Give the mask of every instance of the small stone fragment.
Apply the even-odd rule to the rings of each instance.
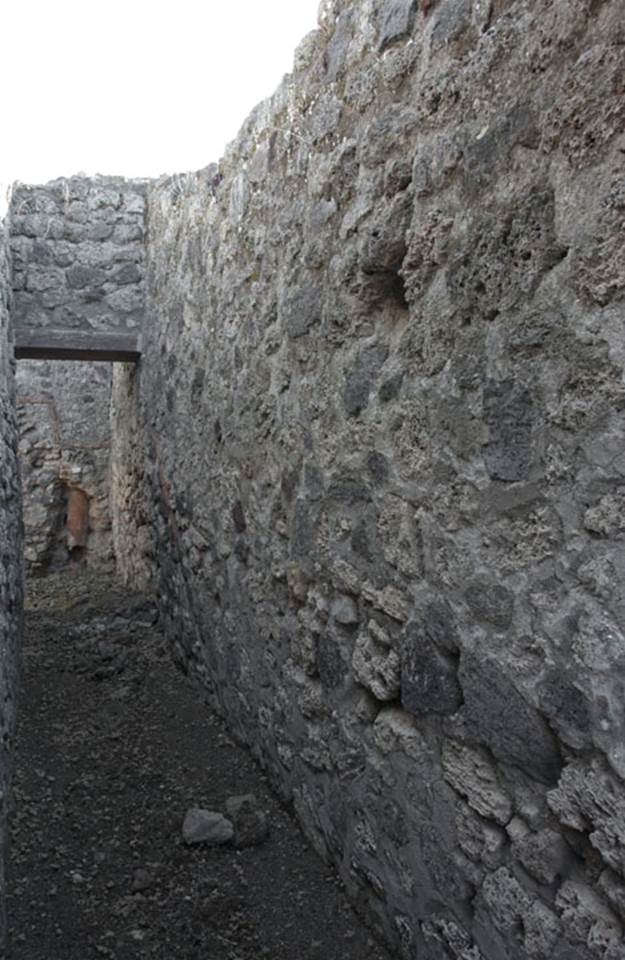
[[[205,843],[211,845],[219,845],[227,843],[234,837],[234,825],[220,813],[192,807],[185,816],[182,829],[182,835],[186,845]]]
[[[138,868],[134,873],[131,888],[133,893],[145,891],[154,885],[155,877],[153,871],[143,868]]]
[[[357,606],[354,600],[350,597],[346,595],[340,595],[333,600],[331,607],[331,615],[334,620],[339,623],[346,626],[353,625],[359,622],[360,619]]]
[[[226,803],[227,812],[234,829],[234,843],[236,847],[241,848],[258,845],[266,839],[269,833],[269,826],[266,814],[260,808],[254,794],[229,797]]]
[[[291,563],[287,570],[287,582],[290,594],[297,603],[302,604],[306,602],[309,587],[307,579],[299,565],[295,563]]]
[[[379,635],[373,634],[370,624],[369,633],[363,633],[357,638],[352,659],[352,667],[356,678],[362,685],[373,693],[377,700],[386,701],[396,699],[400,688],[400,660],[398,654],[387,646],[383,645],[379,642]]]

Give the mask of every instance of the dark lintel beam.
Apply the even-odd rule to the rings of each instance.
[[[141,340],[137,333],[104,332],[92,330],[64,330],[44,328],[25,328],[16,327],[15,332],[15,359],[73,360],[82,361],[110,361],[137,362],[141,355]]]

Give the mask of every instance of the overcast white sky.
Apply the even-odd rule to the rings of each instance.
[[[254,105],[272,93],[284,73],[291,71],[293,53],[301,38],[315,27],[319,0],[136,0],[0,0],[0,187],[17,178],[25,182],[43,182],[54,177],[79,172],[149,176],[195,169],[217,160]]]

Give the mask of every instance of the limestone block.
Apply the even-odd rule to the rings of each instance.
[[[362,596],[376,608],[398,622],[402,622],[408,619],[410,606],[409,598],[400,590],[391,584],[387,584],[380,590],[368,582],[361,584]]]
[[[406,252],[406,235],[412,215],[412,194],[406,190],[398,193],[389,200],[378,206],[374,216],[368,221],[366,230],[361,230],[362,238],[359,245],[360,264],[364,272],[368,275],[387,272],[399,272]],[[404,176],[410,177],[410,171],[406,170]]]
[[[555,670],[541,683],[540,694],[541,709],[565,742],[578,749],[584,747],[589,743],[591,731],[591,720],[588,699],[579,687],[561,670]]]
[[[360,621],[360,617],[357,606],[353,598],[348,595],[343,594],[334,598],[330,606],[330,615],[336,622],[345,626],[352,626],[356,624]]]
[[[496,870],[502,863],[506,856],[507,838],[505,831],[491,822],[483,819],[474,812],[472,807],[459,800],[456,806],[456,829],[457,841],[464,854],[472,861],[483,864],[488,870]]]
[[[317,670],[322,683],[326,690],[332,690],[341,687],[347,676],[347,667],[340,639],[333,630],[326,629],[315,637],[315,661]]]
[[[513,855],[517,857],[530,875],[543,884],[552,884],[558,876],[563,876],[570,861],[570,851],[560,833],[550,828],[545,828],[535,833],[528,830],[513,839],[512,848]]]
[[[66,274],[67,282],[71,288],[79,289],[90,286],[96,286],[100,285],[104,282],[106,275],[103,271],[97,268],[77,265],[70,268]]]
[[[604,495],[595,506],[588,508],[584,516],[584,525],[587,530],[600,536],[613,538],[623,536],[625,532],[625,494],[621,491]]]
[[[524,946],[530,960],[539,960],[552,955],[553,950],[561,935],[562,925],[556,913],[539,900],[535,900],[530,905],[523,918]]]
[[[312,327],[320,322],[323,303],[322,291],[317,283],[310,281],[290,291],[284,302],[282,309],[283,322],[288,336],[292,339],[297,339],[308,333]]]
[[[324,96],[321,96],[317,101],[312,111],[311,122],[311,131],[314,144],[324,140],[336,131],[339,124],[343,107],[342,102],[336,97],[328,93]]]
[[[144,230],[142,224],[138,222],[133,224],[118,223],[114,228],[113,233],[113,242],[119,244],[127,244],[134,241],[142,241],[144,234]]]
[[[287,569],[287,581],[290,593],[296,602],[302,604],[306,602],[309,590],[309,583],[308,579],[301,568],[298,563],[290,563]]]
[[[493,659],[466,654],[461,657],[459,677],[464,694],[464,703],[460,714],[465,718],[467,731],[479,741],[486,744],[498,759],[517,764],[535,778],[546,783],[553,783],[558,777],[562,763],[555,738],[538,712],[525,700],[508,679],[504,671]]]
[[[491,912],[495,925],[505,931],[512,931],[527,914],[531,901],[529,896],[511,872],[506,867],[502,867],[486,877],[480,892],[481,896]]]
[[[367,407],[370,395],[375,387],[376,381],[382,367],[388,355],[388,347],[382,343],[372,343],[360,351],[354,361],[346,372],[343,396],[343,401],[347,415],[354,418]]]
[[[622,927],[618,919],[604,902],[590,887],[576,881],[565,881],[559,888],[556,898],[556,902],[567,937],[573,942],[589,943],[596,946],[600,944],[604,948],[611,943],[622,943]]]
[[[378,46],[381,51],[394,42],[406,36],[412,26],[417,6],[416,0],[389,0],[389,2],[378,4],[377,22],[378,34]]]
[[[575,760],[564,768],[557,787],[548,794],[548,805],[564,825],[583,832],[589,831],[590,842],[600,853],[606,864],[625,879],[625,786],[607,768],[601,760],[594,759],[587,763]]]
[[[411,716],[403,710],[388,706],[379,711],[374,723],[374,740],[379,750],[384,754],[398,750],[415,759],[422,761],[431,754],[426,742]]]
[[[369,624],[367,631],[359,634],[355,644],[352,660],[352,667],[356,679],[380,701],[386,701],[396,699],[400,688],[400,661],[398,653],[390,648],[390,644],[383,644],[380,629],[376,630],[376,624],[372,620]]]
[[[443,0],[432,14],[435,20],[431,42],[433,51],[448,48],[464,34],[469,31],[472,19],[472,0]],[[429,2],[426,0],[426,7],[429,8]]]
[[[49,291],[63,284],[64,274],[60,269],[48,266],[43,268],[38,264],[33,264],[28,267],[25,279],[25,289],[29,291]]]
[[[508,822],[512,814],[512,802],[500,784],[496,771],[485,751],[473,748],[453,740],[448,739],[443,743],[442,762],[444,777],[451,786],[466,799],[469,804],[477,813],[502,825]]]
[[[604,897],[612,906],[618,916],[625,916],[625,883],[610,869],[606,869],[601,874],[598,881],[598,887]]]
[[[528,478],[532,462],[532,430],[535,418],[532,401],[528,391],[523,386],[507,381],[487,381],[484,387],[484,418],[489,428],[490,438],[484,449],[484,460],[489,474],[493,479],[509,482],[517,482]]]
[[[406,143],[416,131],[418,122],[417,115],[410,107],[398,103],[387,106],[377,113],[363,133],[359,148],[361,161],[365,166],[374,168],[379,165],[384,164],[394,152],[401,152]]]
[[[453,714],[462,702],[462,692],[457,676],[458,671],[457,662],[444,652],[436,648],[420,622],[412,622],[406,629],[405,638],[402,646],[401,667],[401,700],[404,708],[418,716],[430,713],[439,714]]]

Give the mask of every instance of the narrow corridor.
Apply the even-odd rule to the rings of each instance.
[[[201,960],[382,960],[389,957],[351,911],[333,875],[307,845],[289,815],[270,794],[265,779],[246,752],[233,743],[219,719],[211,713],[196,690],[174,669],[158,632],[153,604],[140,595],[130,595],[100,575],[65,574],[31,582],[28,601],[23,690],[21,700],[13,803],[9,911],[12,960],[81,960],[149,958]],[[225,813],[228,797],[252,793],[269,822],[269,838],[253,846],[184,844],[181,828],[186,811],[195,806]]]

